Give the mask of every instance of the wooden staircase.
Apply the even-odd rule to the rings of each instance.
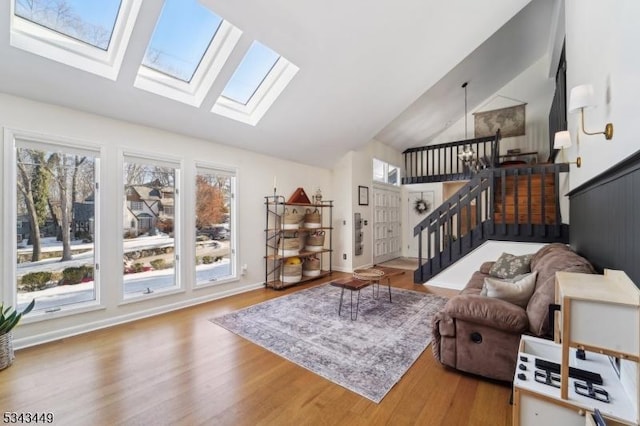
[[[530,179],[517,174],[496,178],[497,189],[494,199],[494,211],[493,218],[496,223],[517,223],[554,224],[558,219],[559,209],[556,203],[556,189],[555,174],[532,174]]]
[[[507,168],[488,168],[480,171],[455,194],[414,227],[414,236],[418,236],[419,267],[414,273],[414,282],[423,283],[457,261],[488,240],[532,242],[569,242],[569,226],[562,223],[559,206],[559,174],[570,171],[567,164],[547,164],[542,165]]]

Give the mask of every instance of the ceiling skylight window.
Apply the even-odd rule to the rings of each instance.
[[[143,61],[143,65],[189,83],[222,22],[222,19],[194,0],[189,1],[181,0],[167,0],[164,6]]]
[[[103,0],[99,2],[88,2],[84,0],[69,0],[54,2],[47,0],[15,0],[15,15],[52,30],[106,51],[109,45],[121,3],[121,0]]]
[[[223,91],[222,96],[236,102],[246,105],[277,61],[281,57],[277,53],[257,41],[254,41]]]
[[[199,107],[239,39],[242,32],[204,6],[197,0],[166,0],[152,37],[134,83],[135,87],[175,100],[194,106]]]
[[[213,107],[211,112],[255,126],[262,117],[275,101],[296,74],[299,68],[269,48],[258,42],[254,41]]]
[[[114,80],[117,78],[124,55],[142,0],[102,0],[98,2],[82,0],[15,0],[11,2],[10,42],[12,46],[46,58]]]

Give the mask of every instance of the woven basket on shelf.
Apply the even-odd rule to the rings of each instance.
[[[14,354],[13,343],[13,336],[12,332],[8,332],[0,335],[0,371],[10,366],[15,358]]]
[[[309,235],[306,240],[305,246],[305,250],[312,251],[321,251],[324,249],[325,231],[315,231]]]
[[[303,264],[302,271],[303,276],[307,276],[311,277],[320,275],[321,263],[319,258],[314,256],[305,259]]]
[[[311,211],[310,209],[306,209],[304,216],[303,223],[303,228],[320,228],[322,224],[321,223],[322,219],[320,213],[318,209]]]
[[[304,217],[304,212],[298,212],[296,208],[288,209],[290,208],[285,208],[283,219],[283,229],[298,229]]]
[[[286,264],[282,266],[282,276],[281,278],[282,282],[291,283],[299,282],[302,277],[302,264]]]
[[[296,236],[292,238],[281,238],[279,242],[278,249],[278,254],[285,256],[294,256],[299,254],[300,248],[300,239]]]

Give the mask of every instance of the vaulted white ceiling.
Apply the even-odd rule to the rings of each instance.
[[[8,31],[9,13],[7,7],[0,9],[0,58],[0,91],[179,133],[321,167],[330,167],[347,151],[361,148],[374,137],[400,150],[427,141],[443,128],[443,123],[462,117],[460,83],[474,80],[474,90],[483,87],[487,97],[543,55],[549,35],[551,0],[537,0],[505,27],[531,0],[487,0],[480,2],[468,0],[405,0],[394,3],[383,0],[367,0],[304,2],[285,0],[262,1],[200,0],[205,5],[243,31],[240,41],[200,107],[194,107],[134,88],[133,82],[163,4],[162,0],[144,0],[116,82],[10,47]],[[252,126],[210,113],[212,106],[253,40],[258,40],[275,50],[301,69],[257,125]],[[484,99],[478,89],[476,102]]]

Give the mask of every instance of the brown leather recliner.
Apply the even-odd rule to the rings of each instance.
[[[435,358],[445,365],[463,371],[502,381],[512,381],[515,372],[519,342],[522,334],[544,336],[549,333],[548,307],[555,302],[555,272],[560,271],[587,273],[596,273],[593,267],[588,261],[563,244],[555,243],[544,246],[531,258],[531,271],[538,271],[534,292],[529,301],[526,309],[505,301],[480,295],[484,280],[494,262],[485,262],[478,271],[474,272],[466,287],[457,295],[451,298],[440,312],[435,315],[432,325],[432,348]]]

